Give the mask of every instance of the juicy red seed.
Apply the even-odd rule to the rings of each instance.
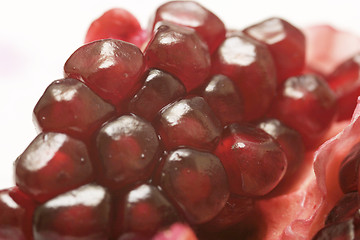
[[[340,199],[329,213],[325,221],[325,225],[326,225],[343,222],[355,216],[355,214],[358,210],[360,207],[359,197],[359,193],[357,192],[353,192],[345,194],[341,199]]]
[[[278,119],[301,134],[305,145],[307,149],[312,149],[319,145],[321,139],[328,130],[335,119],[337,114],[337,100],[334,93],[323,79],[315,75],[299,75],[301,76],[292,77],[286,80],[280,88],[277,97],[272,106],[272,111],[271,115]]]
[[[313,240],[339,240],[356,239],[360,239],[360,224],[353,219],[351,219],[346,221],[329,225],[321,229],[312,239]]]
[[[141,48],[147,38],[146,33],[141,27],[138,21],[131,13],[124,9],[120,8],[114,8],[105,12],[104,14],[94,21],[91,24],[86,35],[85,42],[88,43],[96,40],[112,38],[113,39],[117,39],[132,43]]]
[[[266,46],[241,34],[232,34],[230,37],[226,38],[212,57],[212,74],[223,74],[230,78],[234,83],[241,95],[244,102],[244,120],[253,120],[262,117],[267,111],[276,93],[276,87],[277,83],[274,63],[270,53]]]
[[[222,123],[223,127],[231,123],[238,122],[242,121],[244,112],[244,106],[243,101],[233,81],[224,75],[216,75],[212,76],[208,84],[206,85],[202,95],[211,108]]]
[[[284,153],[276,141],[268,134],[262,130],[250,125],[231,124],[224,132],[222,137],[215,151],[215,153],[220,159],[225,168],[229,180],[230,192],[236,194],[246,196],[262,196],[268,193],[276,187],[283,177],[287,168],[287,161]]]
[[[283,181],[287,178],[295,174],[303,162],[305,155],[305,147],[300,134],[296,131],[290,128],[277,119],[266,118],[262,120],[257,123],[257,126],[273,137],[277,141],[284,152],[287,160],[288,165],[286,173],[284,177]]]
[[[244,33],[266,45],[270,51],[275,63],[278,82],[280,83],[284,81],[289,77],[301,74],[305,65],[305,36],[300,30],[283,19],[277,18],[271,18],[249,27],[244,30]]]
[[[250,198],[237,196],[232,193],[229,198],[224,207],[218,215],[210,221],[204,224],[201,228],[208,232],[215,232],[226,229],[230,227],[243,221],[247,221],[248,216],[253,213],[254,209],[254,199]]]
[[[342,190],[345,193],[353,192],[358,190],[359,173],[360,161],[360,143],[358,143],[352,148],[348,154],[341,163],[339,171],[339,183]]]
[[[20,191],[16,186],[12,188],[3,190],[0,190],[0,238],[5,240],[9,239],[16,240],[33,240],[32,225],[33,213],[36,205],[29,197]]]
[[[207,9],[198,3],[193,1],[171,1],[160,6],[155,13],[154,22],[151,26],[153,29],[156,28],[156,24],[161,21],[167,21],[176,24],[188,27],[195,29],[198,35],[205,41],[208,46],[210,53],[213,53],[225,38],[225,34],[226,32],[224,24],[217,16]]]
[[[168,72],[179,79],[184,85],[188,92],[198,87],[204,83],[209,74],[211,61],[209,52],[207,47],[198,36],[193,29],[163,22],[156,30],[155,34],[148,45],[145,51],[145,57],[148,68],[156,68]]]
[[[165,147],[170,150],[182,146],[192,147],[201,150],[212,150],[216,145],[222,132],[221,124],[203,98],[199,97],[192,97],[175,102],[167,107],[160,113],[160,117],[157,121],[156,124],[158,132]]]
[[[64,68],[65,76],[75,78],[81,80],[96,93],[101,97],[112,104],[121,109],[123,101],[136,93],[141,87],[141,74],[143,73],[145,65],[142,51],[132,44],[118,40],[108,39],[92,42],[81,47],[74,52],[66,62]]]
[[[15,180],[18,187],[24,192],[28,194],[38,201],[43,202],[59,194],[91,181],[93,177],[93,170],[85,144],[64,134],[56,133],[40,133],[33,141],[23,153],[18,158],[15,163]]]
[[[184,86],[176,78],[169,74],[163,71],[155,69],[152,69],[147,73],[145,82],[143,86],[140,90],[132,99],[129,104],[129,111],[139,116],[144,118],[149,121],[152,121],[154,118],[163,107],[178,99],[186,94],[186,90]],[[151,102],[151,104],[147,103]]]
[[[173,205],[170,203],[156,187],[146,184],[144,184],[128,192],[123,199],[118,202],[118,216],[117,214],[118,223],[114,228],[120,230],[123,234],[127,235],[130,233],[137,233],[146,236],[151,236],[161,229],[163,229],[180,220],[177,212]]]
[[[360,86],[358,83],[360,80],[360,52],[354,56],[346,61],[336,68],[334,72],[330,74],[327,78],[327,80],[330,86],[334,91],[338,99],[339,112],[338,121],[346,120],[351,118],[356,106],[358,96],[360,95]]]
[[[91,240],[108,239],[110,232],[110,223],[111,201],[110,196],[103,187],[93,184],[89,184],[58,196],[50,200],[37,208],[35,212],[34,221],[34,238],[37,240],[75,240],[82,239]]]
[[[117,119],[108,123],[101,128],[97,136],[96,141],[98,152],[99,161],[102,168],[99,181],[111,189],[119,189],[139,181],[145,180],[150,177],[155,164],[157,160],[156,155],[158,151],[159,143],[157,135],[151,124],[136,116],[124,115]]]
[[[176,202],[190,223],[195,224],[200,224],[209,221],[219,213],[226,203],[229,195],[227,179],[225,171],[220,161],[216,156],[206,152],[202,152],[186,148],[173,151],[164,156],[161,168],[160,179],[160,186],[172,200]]]
[[[61,132],[81,138],[88,138],[108,119],[115,114],[115,108],[111,105],[103,100],[89,89],[85,84],[75,79],[61,79],[50,84],[34,108],[34,121],[39,131],[50,132]]]

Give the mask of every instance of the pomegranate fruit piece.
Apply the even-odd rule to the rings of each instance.
[[[145,51],[145,57],[148,68],[156,68],[167,72],[177,77],[184,85],[188,92],[198,87],[206,81],[210,71],[211,59],[207,46],[199,37],[193,29],[176,25],[166,22],[161,22],[156,30]]]
[[[286,173],[283,179],[283,181],[287,180],[295,174],[300,166],[303,162],[305,157],[305,147],[300,134],[296,131],[290,128],[277,119],[266,118],[260,121],[257,124],[258,127],[263,130],[270,135],[277,141],[284,152],[288,163]]]
[[[128,108],[130,112],[144,118],[149,121],[152,121],[154,118],[163,107],[178,99],[186,94],[186,90],[184,86],[176,78],[169,74],[163,71],[155,69],[152,69],[147,73],[145,82],[143,86],[131,100]],[[151,102],[151,104],[147,103]]]
[[[122,233],[128,234],[131,233],[135,233],[150,237],[160,230],[164,229],[174,223],[180,220],[178,213],[174,207],[156,187],[147,184],[143,184],[127,193],[123,199],[118,202],[117,219],[118,225],[115,226],[115,229],[121,229]]]
[[[229,196],[227,177],[223,166],[218,158],[210,153],[206,152],[202,152],[187,148],[182,149],[178,149],[167,154],[163,158],[159,172],[159,183],[161,187],[165,192],[178,206],[182,211],[188,221],[193,224],[199,224],[207,222],[216,216],[224,207]]]
[[[250,125],[230,124],[223,134],[217,147],[214,152],[220,159],[225,168],[228,178],[231,193],[243,196],[262,196],[268,193],[276,187],[283,177],[286,172],[287,166],[287,162],[285,154],[276,141],[272,137],[262,130]]]
[[[325,225],[328,225],[337,223],[345,221],[355,216],[355,213],[360,209],[359,194],[358,192],[352,192],[345,194],[336,204],[329,213],[325,221]]]
[[[129,98],[139,90],[142,84],[141,80],[141,76],[144,70],[145,65],[143,55],[140,49],[132,44],[119,40],[107,39],[92,42],[81,47],[74,52],[66,62],[64,66],[65,77],[74,78],[78,79],[82,81],[97,94],[104,99],[122,110],[122,105],[124,100]]]
[[[157,130],[166,149],[170,150],[181,146],[185,146],[195,148],[199,150],[210,150],[214,149],[218,141],[222,131],[221,124],[203,98],[199,97],[193,97],[180,100],[170,105],[161,111],[159,119],[155,123]]]
[[[359,173],[360,157],[360,143],[358,143],[352,148],[348,154],[341,163],[339,171],[339,183],[342,190],[345,193],[353,192],[358,190]]]
[[[228,36],[212,56],[212,66],[211,71],[213,75],[222,74],[227,76],[233,81],[243,100],[244,104],[244,120],[253,120],[262,117],[267,111],[270,106],[271,102],[275,96],[277,83],[274,63],[270,53],[266,46],[242,34],[234,34],[229,37]]]
[[[82,142],[61,133],[40,133],[33,141],[23,153],[18,158],[15,162],[15,177],[16,185],[24,192],[28,194],[37,201],[43,202],[55,196],[85,184],[93,180],[93,170],[88,153],[86,145]]]
[[[198,3],[194,1],[171,1],[159,6],[155,14],[153,22],[150,26],[154,29],[157,27],[157,23],[163,21],[167,21],[176,24],[188,27],[195,29],[197,33],[206,43],[209,49],[210,53],[213,53],[225,38],[225,34],[226,32],[224,24],[217,16],[207,9]]]
[[[68,78],[55,81],[51,84],[48,87],[34,108],[34,121],[39,131],[50,132],[48,131],[58,132],[62,132],[85,140],[91,136],[103,123],[115,114],[115,108],[110,104],[106,102],[94,93],[83,83],[75,79]]]
[[[35,202],[31,199],[25,194],[20,191],[16,186],[12,188],[3,190],[0,190],[0,239],[4,240],[8,239],[17,240],[32,240],[32,225],[33,213],[36,206]]]
[[[275,64],[278,82],[281,83],[290,77],[301,74],[305,66],[305,55],[306,47],[304,34],[297,28],[285,20],[278,18],[271,18],[246,28],[243,32],[247,35],[261,42],[267,46],[271,53]]]
[[[104,185],[112,189],[119,189],[134,183],[145,180],[150,177],[157,160],[157,154],[159,146],[159,143],[157,135],[151,124],[144,120],[138,117],[129,115],[124,115],[104,125],[100,130],[96,138],[96,144],[98,151],[98,156],[100,163],[99,181]]]
[[[111,202],[110,196],[106,189],[100,186],[93,184],[89,184],[58,196],[39,206],[36,210],[34,216],[34,239],[39,240],[82,240],[80,239],[93,240],[108,239],[110,232],[110,224]]]
[[[210,78],[210,82],[206,85],[204,90],[202,94],[203,97],[212,109],[218,118],[222,122],[223,126],[225,126],[231,123],[237,122],[241,122],[243,119],[243,111],[244,106],[242,98],[235,85],[233,81],[224,75],[215,75]]]
[[[142,29],[137,19],[128,11],[124,9],[120,8],[114,8],[107,11],[101,16],[97,19],[92,22],[87,32],[85,39],[85,44],[96,40],[107,39],[109,38],[122,40],[127,42],[132,43],[141,48],[145,41],[147,37],[146,31],[142,30]]]
[[[357,98],[360,94],[360,52],[355,55],[338,66],[327,78],[327,80],[330,86],[334,91],[337,97],[338,101],[339,109],[339,113],[338,120],[346,120],[350,119],[355,108],[357,100]]]
[[[337,100],[335,95],[326,82],[321,77],[314,75],[308,74],[292,77],[286,80],[280,88],[277,96],[271,107],[271,115],[278,119],[301,134],[305,145],[307,149],[313,149],[320,145],[320,141],[335,120],[337,113]]]

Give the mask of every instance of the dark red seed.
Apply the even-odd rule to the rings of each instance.
[[[226,32],[224,24],[217,16],[207,9],[198,3],[194,1],[171,1],[160,6],[157,10],[154,17],[154,22],[150,25],[153,29],[156,28],[156,24],[161,21],[167,21],[176,24],[188,27],[195,29],[198,35],[205,41],[208,46],[210,53],[213,53],[225,38],[225,34]]]
[[[278,82],[281,83],[290,77],[301,74],[305,66],[305,36],[300,30],[283,19],[277,18],[271,18],[244,29],[244,33],[266,45],[270,51],[275,63]]]
[[[182,146],[192,147],[201,150],[212,150],[216,145],[222,132],[221,124],[203,98],[199,97],[193,97],[191,98],[183,99],[172,104],[167,107],[160,113],[160,118],[156,121],[157,130],[165,147],[170,150]]]
[[[360,83],[359,85],[360,77],[360,52],[354,56],[341,64],[327,77],[328,82],[330,86],[334,91],[338,99],[339,111],[338,121],[344,120],[348,120],[351,118],[356,106],[358,97],[360,94]]]
[[[244,109],[244,104],[242,98],[235,85],[233,81],[224,75],[213,75],[206,86],[202,94],[203,97],[209,105],[216,115],[219,120],[221,121],[223,126],[225,126],[231,123],[243,121]]]
[[[5,240],[33,240],[32,227],[33,214],[36,206],[33,200],[32,200],[25,194],[20,191],[16,186],[12,188],[3,190],[0,190],[0,239]]]
[[[169,74],[163,71],[155,69],[152,69],[147,73],[145,82],[143,86],[139,91],[132,99],[129,104],[129,111],[139,116],[144,118],[149,121],[152,121],[154,118],[163,107],[178,99],[186,94],[186,90],[184,86],[176,78]]]
[[[262,196],[268,193],[276,187],[283,177],[287,168],[287,162],[285,154],[276,141],[268,134],[262,130],[250,125],[231,124],[225,131],[215,151],[215,153],[220,159],[225,168],[228,177],[230,188],[230,192],[236,194],[244,196]]]
[[[136,18],[128,11],[124,9],[120,8],[114,8],[107,11],[101,16],[97,19],[92,22],[90,26],[86,35],[85,42],[88,43],[96,40],[105,39],[109,39],[109,38],[122,40],[127,42],[132,43],[141,48],[145,41],[147,37],[146,32],[141,28],[140,24]]]
[[[312,239],[313,240],[337,240],[360,239],[360,226],[358,222],[356,222],[352,217],[352,219],[342,222],[329,225],[321,229]]]
[[[227,179],[225,171],[220,161],[216,156],[206,152],[202,152],[186,148],[173,151],[164,156],[160,172],[160,186],[166,193],[180,208],[189,222],[193,224],[200,224],[209,221],[219,213],[226,203],[229,195]]]
[[[352,192],[345,194],[336,204],[329,213],[325,221],[325,225],[333,224],[345,221],[350,219],[354,217],[356,212],[360,209],[359,194],[358,192]]]
[[[341,163],[339,170],[339,183],[342,190],[345,193],[353,192],[358,190],[359,173],[360,159],[360,143],[357,143],[350,151],[348,154]]]
[[[39,202],[43,202],[57,195],[87,183],[93,179],[93,170],[87,149],[84,143],[61,133],[40,133],[33,141],[23,153],[18,158],[15,163],[15,180],[17,185],[21,190],[29,195]]]
[[[75,79],[61,79],[50,84],[34,108],[34,122],[39,131],[50,132],[48,131],[61,132],[74,136],[85,139],[89,137],[107,120],[115,114],[115,108],[94,93],[83,83]]]
[[[111,189],[119,189],[136,182],[145,180],[150,177],[157,160],[156,155],[158,151],[159,143],[157,135],[151,124],[139,117],[127,115],[123,115],[117,119],[108,123],[101,128],[96,138],[96,142],[101,169],[99,169],[100,175],[100,182]]]
[[[267,111],[276,93],[276,89],[277,83],[274,63],[270,53],[266,46],[246,36],[239,33],[235,33],[227,37],[212,57],[212,74],[223,74],[230,78],[234,83],[241,95],[244,103],[244,120],[253,120],[262,117]]]
[[[106,39],[92,42],[81,47],[74,52],[66,62],[64,68],[65,76],[81,80],[97,94],[104,99],[121,109],[123,101],[136,93],[140,88],[142,84],[141,79],[145,66],[142,51],[134,45],[120,40]]]
[[[118,202],[117,219],[117,224],[115,227],[116,231],[120,230],[123,234],[121,235],[129,235],[129,233],[138,234],[151,237],[152,235],[161,230],[180,220],[177,211],[173,206],[157,188],[148,184],[144,184],[128,192],[123,199]]]
[[[34,238],[37,240],[84,240],[101,240],[109,238],[110,230],[110,223],[111,201],[110,196],[107,191],[103,187],[93,184],[89,184],[58,196],[50,200],[37,208],[35,212],[34,221]]]
[[[166,22],[161,22],[161,25],[156,29],[153,37],[149,43],[145,51],[145,57],[148,68],[156,68],[167,72],[178,78],[184,85],[188,92],[198,87],[204,83],[209,74],[211,62],[210,55],[207,47],[193,29],[176,25]]]
[[[271,107],[271,115],[278,119],[301,134],[305,145],[307,149],[312,149],[318,146],[322,138],[335,120],[337,113],[337,101],[336,96],[325,81],[318,76],[309,74],[307,75],[301,75],[287,79],[280,88],[277,97]]]

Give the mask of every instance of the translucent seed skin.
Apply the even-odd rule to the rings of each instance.
[[[280,84],[289,77],[301,74],[305,66],[305,61],[306,43],[304,34],[300,30],[283,19],[277,18],[271,18],[246,28],[243,32],[247,35],[264,44],[267,46],[274,60],[275,68],[276,66],[277,79]]]
[[[103,100],[91,90],[83,83],[75,79],[68,78],[57,80],[50,84],[34,108],[33,115],[34,122],[39,132],[62,132],[85,140],[91,137],[96,130],[106,121],[115,115],[116,111],[115,107]]]
[[[22,154],[18,158],[15,163],[15,180],[16,184],[21,190],[29,195],[38,202],[44,202],[52,198],[57,195],[85,184],[93,180],[93,169],[86,145],[81,141],[60,133],[51,133],[40,133]]]
[[[244,121],[250,121],[263,117],[268,110],[272,101],[276,94],[277,81],[274,63],[270,53],[266,46],[240,33],[236,32],[228,36],[212,56],[212,64],[211,73],[212,75],[221,74],[230,78],[234,83],[243,99],[244,105]]]
[[[224,166],[229,180],[230,192],[237,195],[251,197],[262,196],[268,193],[276,187],[283,177],[286,172],[287,166],[287,160],[283,151],[275,140],[265,132],[251,125],[245,124],[231,124],[225,130],[214,153],[218,156]]]
[[[161,187],[164,191],[177,205],[181,210],[189,222],[193,224],[199,224],[204,223],[210,220],[218,214],[224,206],[229,196],[228,184],[225,171],[220,161],[216,156],[206,152],[202,152],[187,148],[183,148],[170,152],[164,156],[161,165],[159,178]]]
[[[113,190],[118,190],[129,185],[148,179],[151,175],[157,161],[157,157],[159,145],[159,141],[156,132],[150,123],[136,116],[128,115],[124,115],[104,125],[100,130],[96,138],[96,146],[98,154],[99,168],[99,181],[105,186]]]
[[[98,95],[121,110],[123,110],[124,100],[128,99],[134,95],[140,88],[142,84],[141,77],[145,67],[144,58],[141,50],[134,45],[120,40],[106,39],[89,43],[81,47],[74,52],[65,63],[64,68],[65,77],[74,78],[81,80]]]
[[[185,87],[188,92],[202,85],[206,80],[210,72],[211,60],[207,46],[200,38],[193,29],[172,24],[168,22],[159,22],[154,34],[145,51],[145,59],[148,68],[156,68],[167,72],[178,78]]]
[[[225,38],[225,34],[226,32],[224,23],[214,14],[210,11],[198,3],[194,1],[173,1],[166,3],[157,8],[154,18],[153,24],[149,25],[154,29],[158,22],[165,21],[172,22],[172,23],[188,27],[193,28],[197,33],[206,43],[209,49],[209,53],[213,53]]]

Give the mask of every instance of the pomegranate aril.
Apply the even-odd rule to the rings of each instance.
[[[157,28],[145,51],[145,57],[148,68],[156,68],[167,72],[178,78],[181,81],[188,91],[190,91],[198,87],[204,83],[209,74],[211,62],[210,55],[207,46],[200,38],[193,29],[172,24],[168,22],[161,22]]]
[[[211,77],[209,82],[206,86],[202,94],[203,97],[209,105],[223,125],[225,126],[231,123],[243,121],[244,107],[243,101],[233,81],[224,75],[219,75],[215,75]]]
[[[32,223],[33,215],[36,205],[34,201],[29,197],[25,194],[20,191],[17,187],[15,187],[8,189],[0,190],[0,239],[5,240],[33,240],[32,227]]]
[[[60,195],[39,206],[36,210],[34,216],[34,239],[39,240],[82,240],[80,239],[93,240],[108,239],[110,235],[110,231],[111,199],[109,194],[105,188],[95,184],[88,184]]]
[[[288,163],[286,173],[283,180],[284,181],[295,174],[300,166],[303,162],[305,155],[305,147],[300,134],[296,131],[290,128],[277,119],[269,118],[257,122],[257,126],[273,137],[277,141],[284,152]]]
[[[128,11],[124,9],[120,8],[114,8],[107,11],[101,16],[97,19],[92,22],[88,30],[86,35],[85,42],[88,43],[96,40],[107,39],[109,38],[122,40],[127,42],[132,43],[141,48],[145,41],[147,37],[146,33],[141,27],[137,19]]]
[[[203,98],[196,96],[180,100],[168,106],[161,111],[159,118],[155,123],[157,130],[166,149],[170,150],[182,146],[191,147],[200,150],[212,150],[216,146],[222,131],[221,124]]]
[[[352,147],[352,148],[348,154],[343,160],[341,163],[339,170],[339,184],[343,192],[347,193],[359,190],[358,189],[359,183],[358,184],[359,178],[360,156],[360,143],[359,143]]]
[[[64,68],[65,76],[81,80],[97,94],[104,99],[122,110],[124,100],[129,98],[139,90],[142,84],[141,77],[145,67],[143,55],[140,49],[134,45],[120,40],[106,39],[92,42],[81,47],[74,52],[66,62]]]
[[[360,227],[359,222],[355,221],[353,217],[352,219],[342,222],[329,225],[321,229],[312,239],[313,240],[346,240],[350,239],[353,240],[360,239]]]
[[[228,36],[212,56],[212,66],[211,71],[213,75],[220,74],[226,75],[228,77],[233,81],[243,99],[244,105],[244,120],[253,120],[262,117],[267,111],[270,106],[272,100],[275,96],[277,83],[274,63],[270,53],[266,46],[240,33],[235,33]]]
[[[189,226],[183,224],[177,223],[175,224],[174,224],[168,229],[160,232],[151,240],[198,240],[198,239],[195,235],[195,234]]]
[[[110,189],[119,189],[137,182],[148,179],[151,175],[157,161],[157,156],[159,145],[157,134],[151,124],[144,120],[138,117],[129,115],[124,115],[104,125],[100,130],[96,138],[96,143],[98,154],[99,168],[99,181]]]
[[[43,202],[55,196],[90,182],[93,178],[93,169],[85,143],[60,133],[40,133],[33,141],[23,153],[18,158],[15,163],[15,180],[18,187],[23,191],[39,202]]]
[[[153,23],[150,25],[153,29],[156,28],[158,22],[165,21],[195,29],[198,35],[205,41],[208,46],[210,53],[213,53],[225,38],[225,34],[226,32],[224,24],[217,16],[207,9],[198,3],[194,1],[171,1],[160,6],[157,10],[155,14]]]
[[[202,152],[187,148],[183,148],[171,152],[165,155],[162,160],[161,167],[159,171],[159,183],[161,187],[170,199],[176,203],[183,213],[188,221],[192,224],[201,224],[210,220],[218,214],[225,205],[229,195],[227,177],[223,166],[218,158],[210,153],[206,152]]]
[[[337,67],[327,78],[327,80],[330,86],[334,91],[337,97],[338,101],[339,109],[339,113],[338,120],[346,120],[351,119],[353,113],[357,102],[358,97],[360,94],[360,52],[355,55]]]
[[[275,117],[288,126],[300,133],[307,149],[313,149],[319,145],[321,140],[334,121],[337,115],[337,99],[334,93],[325,81],[325,80],[318,76],[311,74],[289,77],[279,89],[278,95],[272,105],[271,110],[271,116]]]
[[[345,221],[355,216],[356,212],[360,209],[359,194],[358,192],[352,192],[345,194],[336,204],[329,213],[325,221],[325,225],[328,225],[337,223]]]
[[[186,94],[186,90],[179,80],[174,77],[170,74],[160,70],[154,69],[151,69],[146,76],[145,82],[143,86],[135,96],[131,100],[128,108],[130,112],[144,118],[149,121],[152,121],[154,118],[163,107],[178,99]]]
[[[75,79],[68,78],[55,81],[51,84],[48,87],[34,108],[34,122],[37,127],[38,131],[49,132],[62,132],[80,138],[87,139],[107,120],[115,114],[115,108],[110,104],[106,102],[94,93],[83,83]]]
[[[215,153],[220,159],[225,168],[228,178],[231,193],[244,196],[262,196],[268,193],[276,187],[283,177],[286,172],[287,166],[287,160],[283,151],[275,140],[268,134],[262,130],[251,125],[239,124],[234,123],[228,126],[224,133],[215,151]]]
[[[281,83],[291,76],[302,74],[305,64],[305,36],[300,30],[283,19],[277,18],[271,18],[249,27],[244,30],[244,33],[266,45],[270,51],[273,58],[276,69],[278,83]]]
[[[143,184],[127,193],[124,198],[117,202],[118,211],[117,209],[117,223],[115,227],[116,231],[120,230],[122,234],[129,235],[129,233],[138,234],[150,237],[156,233],[156,232],[161,230],[180,220],[177,210],[174,207],[156,187],[147,184]]]

